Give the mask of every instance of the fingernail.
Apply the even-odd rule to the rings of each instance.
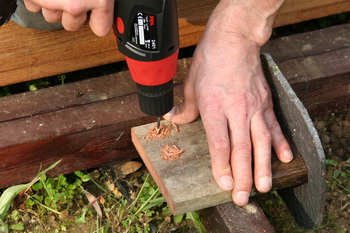
[[[291,151],[289,150],[285,151],[284,151],[283,155],[287,163],[288,162],[289,162],[293,160],[293,155]]]
[[[229,176],[222,176],[220,179],[221,186],[225,189],[227,190],[231,190],[233,187],[233,178]]]
[[[272,185],[272,181],[271,177],[267,176],[264,176],[260,178],[259,177],[258,184],[259,191],[266,192],[270,190]]]
[[[240,206],[244,206],[248,203],[249,197],[249,193],[244,191],[239,191],[238,193],[237,191],[234,202],[238,205]]]
[[[168,121],[172,122],[172,119],[174,115],[176,108],[176,106],[174,106],[170,111],[163,116],[164,119]]]

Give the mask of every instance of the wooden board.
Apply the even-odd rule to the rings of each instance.
[[[325,156],[320,139],[311,119],[310,118],[307,111],[275,63],[270,55],[265,55],[262,61],[264,73],[271,89],[274,108],[275,113],[283,132],[290,139],[301,154],[304,161],[308,169],[308,181],[304,184],[287,188],[281,190],[281,195],[292,214],[298,223],[305,228],[310,229],[320,226],[323,220],[326,195],[326,184],[325,180],[326,168],[325,164],[326,162]]]
[[[190,124],[180,126],[180,132],[176,133],[174,130],[170,137],[163,139],[156,139],[149,141],[145,138],[150,130],[156,123],[152,123],[132,128],[131,133],[133,143],[162,192],[174,214],[179,214],[201,209],[232,201],[231,192],[221,190],[217,185],[212,175],[211,170],[210,158],[205,131],[201,121],[198,120]],[[273,183],[273,189],[279,189],[304,183],[307,179],[307,169],[300,156],[298,156],[288,165],[280,162],[275,157],[272,161]],[[179,160],[173,161],[166,161],[161,158],[161,147],[174,144],[185,151]],[[253,190],[252,194],[257,193]]]
[[[61,164],[49,174],[55,175],[98,166],[115,161],[139,156],[131,143],[130,128],[139,125],[154,122],[155,118],[147,117],[139,111],[134,84],[130,77],[129,72],[125,71],[114,74],[82,81],[1,98],[0,105],[0,157],[1,161],[0,170],[0,187],[7,186],[30,181],[34,177],[41,166],[46,167],[62,158]],[[297,95],[302,97],[307,109],[314,116],[336,111],[343,111],[350,108],[350,100],[349,89],[345,88],[350,86],[350,64],[345,52],[349,45],[349,37],[344,37],[350,30],[350,25],[344,25],[291,36],[270,41],[265,51],[269,51],[281,61],[278,65],[288,80],[294,80],[291,84]],[[180,103],[182,99],[182,81],[188,71],[191,59],[179,59],[178,72],[176,79],[175,96],[176,103]],[[304,60],[314,59],[313,68],[323,72],[317,72],[318,76],[313,77]],[[334,65],[334,61],[338,62],[337,69],[327,69],[321,68]],[[312,41],[314,46],[309,46]],[[299,78],[295,78],[297,73]]]
[[[101,38],[94,35],[88,26],[85,26],[77,32],[57,31],[46,32],[29,29],[25,29],[12,22],[0,28],[0,86],[3,86],[21,82],[83,69],[123,60],[122,54],[117,51],[114,37],[111,32],[107,37]],[[281,26],[348,11],[350,11],[350,2],[346,0],[310,0],[306,2],[303,0],[287,0],[282,7],[276,19],[275,26]],[[179,23],[180,35],[180,46],[185,47],[197,44],[202,34],[209,16],[211,12],[218,2],[217,0],[178,0]]]

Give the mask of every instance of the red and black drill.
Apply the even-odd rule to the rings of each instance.
[[[179,45],[177,9],[176,4],[176,0],[116,0],[115,4],[114,21],[114,31],[116,35],[119,50],[126,56],[126,59],[131,75],[137,86],[140,107],[143,112],[149,115],[156,116],[161,116],[170,111],[173,106],[173,78],[176,72]],[[16,7],[16,0],[0,0],[0,26],[6,23],[15,11]]]
[[[161,116],[170,111],[173,106],[173,78],[176,73],[179,43],[178,22],[176,0],[117,0],[115,5],[114,30],[117,40],[118,48],[125,56],[132,78],[136,82],[140,107],[143,112],[152,116]]]

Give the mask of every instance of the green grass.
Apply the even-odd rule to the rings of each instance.
[[[8,188],[12,195],[6,199],[6,209],[1,216],[0,227],[0,232],[19,231],[58,232],[65,231],[74,232],[78,229],[86,228],[91,232],[156,232],[167,232],[171,229],[178,229],[178,232],[206,232],[196,211],[179,216],[172,216],[163,196],[147,171],[143,168],[143,171],[131,174],[125,179],[113,181],[109,173],[102,174],[97,179],[93,179],[89,174],[79,171],[66,175],[59,175],[55,177],[47,177],[44,172],[40,172],[36,178],[29,184]],[[48,169],[58,164],[56,163]]]

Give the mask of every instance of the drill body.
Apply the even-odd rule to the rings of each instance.
[[[173,78],[176,73],[179,43],[178,34],[178,24],[176,0],[116,0],[114,20],[114,30],[116,37],[119,50],[125,55],[126,59],[131,75],[137,86],[139,102],[141,110],[148,115],[157,116],[161,116],[170,111],[173,106]]]
[[[139,102],[141,110],[148,115],[157,116],[161,116],[170,111],[173,106],[173,78],[176,73],[179,43],[178,22],[176,0],[116,0],[115,4],[114,19],[114,30],[116,37],[119,50],[125,55],[126,59],[131,75],[137,86]],[[16,0],[0,0],[0,26],[7,23],[16,9]]]

